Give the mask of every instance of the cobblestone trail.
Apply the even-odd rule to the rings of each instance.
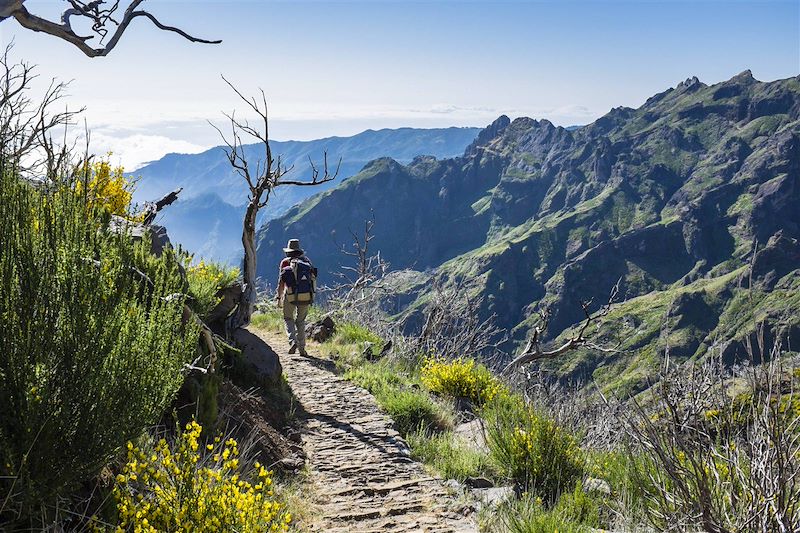
[[[288,353],[284,336],[258,331],[258,335],[278,354],[289,383],[301,405],[306,428],[303,434],[303,445],[307,454],[313,491],[313,502],[320,511],[318,520],[311,526],[314,531],[337,532],[478,532],[474,522],[460,512],[457,496],[451,495],[441,480],[428,475],[421,464],[410,459],[408,446],[392,426],[391,420],[381,412],[374,399],[367,391],[337,376],[330,361]]]

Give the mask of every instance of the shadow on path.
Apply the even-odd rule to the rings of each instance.
[[[316,357],[309,354],[305,356],[298,356],[301,360],[305,360],[310,364],[322,370],[328,371],[335,375],[339,375],[335,363],[333,361]]]
[[[366,433],[352,426],[350,423],[342,421],[333,416],[320,413],[308,413],[306,410],[305,415],[306,419],[312,419],[330,427],[346,432],[363,442],[377,449],[382,453],[391,454],[395,453],[400,450],[391,451],[386,448],[378,441],[387,441],[391,437],[381,438],[371,433]]]

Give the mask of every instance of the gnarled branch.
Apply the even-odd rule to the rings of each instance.
[[[585,318],[575,334],[570,337],[561,345],[552,349],[544,349],[542,345],[543,337],[548,325],[551,314],[549,309],[539,310],[539,322],[532,333],[521,353],[505,367],[504,373],[527,363],[537,360],[554,358],[581,347],[590,347],[602,351],[613,352],[617,350],[596,346],[587,335],[587,331],[590,325],[607,316],[619,293],[620,278],[613,287],[606,303],[594,312],[591,311],[592,301],[581,301],[580,304]]]
[[[57,37],[74,45],[88,57],[99,57],[108,55],[115,47],[131,22],[138,17],[146,17],[159,29],[175,33],[192,42],[208,44],[219,44],[222,40],[208,40],[195,37],[176,27],[163,24],[150,12],[137,9],[145,0],[133,0],[118,23],[112,16],[119,6],[119,0],[115,1],[105,8],[106,0],[96,0],[87,3],[77,0],[69,0],[70,6],[62,14],[60,23],[49,20],[31,13],[24,5],[25,0],[0,0],[0,21],[13,17],[24,28],[37,32],[42,32]],[[91,22],[93,34],[85,36],[78,35],[72,27],[71,17],[80,17]],[[111,36],[105,46],[93,47],[87,42],[98,37],[101,44],[110,32]]]

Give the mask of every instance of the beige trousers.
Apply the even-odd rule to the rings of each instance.
[[[283,305],[283,313],[286,331],[287,336],[290,344],[296,344],[300,349],[305,349],[305,322],[310,306],[309,304],[296,304],[290,301],[284,300]]]

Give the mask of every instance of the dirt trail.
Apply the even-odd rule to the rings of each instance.
[[[368,392],[335,375],[332,362],[313,357],[313,349],[310,358],[288,354],[284,336],[258,331],[258,335],[278,354],[291,388],[301,404],[305,426],[303,444],[307,454],[313,489],[312,498],[321,515],[311,528],[317,532],[478,532],[474,522],[459,512],[459,505],[440,480],[429,476],[421,464],[410,459],[408,446],[393,428],[390,419],[380,411],[375,400]]]

